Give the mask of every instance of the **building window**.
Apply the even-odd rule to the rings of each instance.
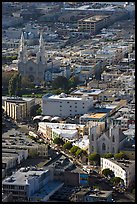
[[[113,134],[112,138],[112,142],[115,142],[115,138]]]
[[[77,106],[74,107],[77,108]]]
[[[62,105],[59,106],[62,107]]]
[[[102,150],[106,150],[106,146],[104,142],[102,145]]]
[[[92,146],[92,151],[94,151],[94,146]]]
[[[112,152],[115,153],[115,148],[113,146]]]
[[[71,105],[70,108],[72,107]]]
[[[91,135],[92,141],[94,141],[94,135],[93,134]]]
[[[70,101],[66,102],[69,103],[69,102]]]

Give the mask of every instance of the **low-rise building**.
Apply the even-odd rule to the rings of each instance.
[[[79,88],[81,89],[74,90],[71,94],[71,95],[78,96],[84,96],[82,95],[86,94],[90,97],[93,97],[93,100],[99,100],[99,98],[100,94],[104,92],[104,90],[98,89],[83,88]]]
[[[108,168],[114,172],[115,177],[121,177],[119,178],[123,179],[125,187],[128,187],[135,179],[135,161],[133,160],[117,160],[111,159],[101,158],[101,172],[104,169]]]
[[[12,191],[13,201],[14,202],[20,202],[20,201],[24,202],[28,202],[33,201],[31,202],[38,201],[47,201],[51,195],[55,193],[57,190],[63,186],[63,182],[55,181],[53,181],[53,171],[51,170],[42,170],[32,167],[33,168],[26,167],[28,168],[23,168],[19,169],[16,173],[9,177],[4,179],[2,183],[3,193],[11,193]]]
[[[85,125],[71,124],[56,123],[40,122],[38,124],[38,130],[41,136],[44,140],[49,140],[50,143],[55,137],[59,137],[63,139],[65,141],[74,141],[80,137],[82,137],[84,135],[85,131]]]
[[[96,190],[91,191],[88,189],[82,189],[76,193],[74,197],[74,200],[77,202],[112,202],[112,191],[107,191],[95,189]]]
[[[106,122],[107,118],[107,113],[90,113],[92,114],[88,113],[90,114],[85,114],[79,118],[81,124],[84,124],[88,122],[88,121],[99,122]]]

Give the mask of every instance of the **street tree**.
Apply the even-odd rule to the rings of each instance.
[[[53,143],[59,145],[63,145],[64,143],[65,142],[61,139],[63,138],[57,137],[56,136],[53,140]]]
[[[101,164],[100,163],[100,155],[96,153],[93,153],[89,155],[89,161],[94,164],[97,165]]]
[[[122,184],[124,184],[124,180],[122,178],[118,177],[114,177],[110,179],[110,182],[115,186],[116,186],[121,183]]]
[[[112,177],[110,178],[114,177],[114,172],[108,168],[104,169],[103,168],[102,174],[107,177]]]
[[[107,153],[102,156],[105,158],[110,158],[114,157],[114,154],[110,153]]]
[[[75,154],[76,152],[79,148],[78,146],[74,146],[70,149],[70,153]]]
[[[121,159],[128,159],[127,155],[125,153],[121,152],[118,152],[120,153],[116,153],[114,156],[114,159],[118,159],[116,160]]]
[[[68,149],[69,151],[72,147],[72,143],[71,142],[67,142],[63,145],[63,149]]]

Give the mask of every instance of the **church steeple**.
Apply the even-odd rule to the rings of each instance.
[[[24,36],[22,31],[20,42],[19,50],[18,57],[18,61],[21,62],[26,62],[27,60],[27,51],[26,50]]]
[[[46,63],[45,50],[43,38],[42,33],[40,33],[39,47],[39,51],[37,53],[37,63],[47,64]]]

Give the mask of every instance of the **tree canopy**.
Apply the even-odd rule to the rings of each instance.
[[[68,79],[66,77],[62,76],[58,76],[57,79],[56,77],[52,83],[52,88],[55,89],[61,88],[65,90],[66,89],[68,88]]]
[[[114,154],[110,153],[107,153],[102,156],[105,158],[110,158],[114,157]]]
[[[114,155],[115,160],[116,159],[128,159],[127,155],[125,153],[121,152],[117,153]]]
[[[20,73],[15,73],[11,79],[9,80],[9,84],[8,91],[10,96],[18,96],[20,92],[21,86],[21,77]]]
[[[64,144],[64,142],[61,138],[57,137],[56,136],[53,140],[54,145],[55,144],[62,145]]]
[[[104,169],[103,168],[102,174],[106,176],[107,177],[114,177],[114,172],[108,168]]]
[[[77,153],[75,152],[80,148],[77,146],[73,146],[70,150],[71,153],[73,154]]]
[[[96,153],[93,153],[89,155],[89,161],[94,163],[95,164],[99,164],[100,162],[100,155]]]
[[[68,150],[72,148],[72,143],[70,142],[66,142],[63,146],[64,149],[68,149]]]
[[[110,182],[114,185],[116,186],[120,183],[124,184],[124,180],[122,178],[118,177],[115,177],[111,178]]]

